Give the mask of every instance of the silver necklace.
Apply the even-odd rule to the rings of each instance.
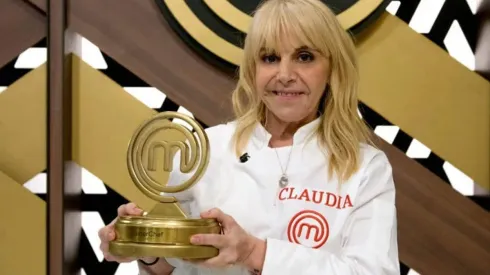
[[[289,163],[291,156],[292,150],[293,152],[293,147],[291,147],[288,158],[288,159],[285,170],[284,168],[283,170],[282,163],[277,152],[277,149],[275,148],[276,155],[280,166],[282,171],[282,174],[278,182],[280,187],[282,188],[286,187],[289,183],[289,179],[286,173]]]

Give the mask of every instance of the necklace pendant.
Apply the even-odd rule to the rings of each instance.
[[[288,184],[288,177],[286,175],[282,175],[279,181],[279,186],[283,188],[287,186]]]

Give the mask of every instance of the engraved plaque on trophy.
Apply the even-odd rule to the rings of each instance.
[[[158,114],[141,124],[132,137],[129,144],[127,154],[127,163],[129,172],[134,183],[145,195],[158,202],[150,212],[142,216],[129,216],[119,217],[115,223],[116,239],[109,244],[109,251],[114,255],[128,257],[141,257],[145,256],[194,259],[199,258],[209,258],[218,255],[219,251],[215,247],[194,245],[189,242],[192,235],[200,233],[221,233],[221,227],[216,219],[203,219],[187,217],[176,198],[167,194],[184,191],[189,188],[199,180],[207,167],[209,159],[209,143],[206,133],[199,123],[190,117],[177,112],[164,112]],[[169,186],[161,181],[161,174],[170,172],[174,169],[180,169],[181,174],[193,172],[193,175],[184,182]],[[180,167],[173,167],[173,154],[180,150]],[[193,127],[194,133],[179,123],[172,122],[172,119],[180,119]],[[185,140],[175,138],[176,135],[167,134],[172,131],[185,135]]]

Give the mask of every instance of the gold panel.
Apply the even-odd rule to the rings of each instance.
[[[45,170],[46,164],[46,65],[42,65],[28,73],[12,84],[4,91],[0,95],[0,170],[17,182],[24,183],[39,172]]]
[[[490,189],[490,82],[465,67],[429,40],[407,27],[403,21],[386,13],[374,25],[369,32],[359,39],[358,44],[362,80],[360,98],[378,113],[424,144],[437,154],[471,177],[484,188]]]
[[[144,195],[135,185],[132,181],[128,171],[126,154],[131,137],[141,123],[156,113],[124,90],[115,82],[84,62],[77,55],[73,55],[73,61],[73,142],[73,158],[80,165],[89,170],[122,196],[143,208],[149,210],[155,205],[154,201]],[[176,132],[169,138],[177,140],[183,140],[183,135]],[[168,173],[162,173],[162,177],[168,177]],[[166,178],[161,178],[162,182],[166,182]]]
[[[33,194],[21,184],[0,171],[0,207],[6,215],[2,215],[0,225],[0,274],[18,274],[41,275],[46,274],[46,226],[45,222],[46,218],[46,206],[44,201]]]
[[[230,43],[216,34],[201,22],[199,18],[194,14],[185,1],[162,0],[181,26],[185,29],[188,34],[205,48],[221,58],[233,64],[240,64],[242,56],[242,49]]]

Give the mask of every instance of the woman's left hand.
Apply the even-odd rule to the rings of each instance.
[[[191,243],[197,245],[209,245],[219,249],[219,256],[214,257],[197,263],[209,267],[226,267],[238,264],[244,264],[245,262],[252,253],[260,240],[249,234],[242,228],[238,224],[232,217],[224,213],[220,209],[214,208],[201,214],[201,218],[216,218],[220,222],[223,229],[223,234],[200,234],[194,235],[191,239]]]

